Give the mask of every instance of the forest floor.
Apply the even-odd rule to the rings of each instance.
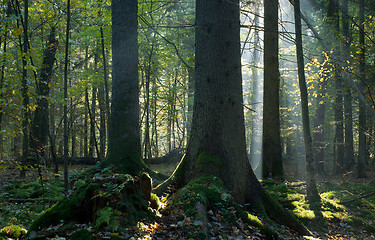
[[[321,210],[324,220],[317,224],[316,217],[305,200],[305,183],[300,181],[277,183],[271,180],[263,181],[263,185],[269,193],[273,197],[305,224],[315,236],[311,237],[300,236],[286,227],[258,216],[262,222],[266,222],[271,229],[277,233],[280,239],[375,239],[375,167],[371,166],[368,179],[357,179],[351,174],[341,176],[321,177],[317,179],[319,191],[322,199]],[[239,218],[230,223],[225,217],[228,210],[224,209],[207,210],[207,218],[205,224],[198,220],[190,218],[182,208],[169,204],[167,198],[161,198],[162,207],[157,213],[158,217],[152,220],[139,221],[136,226],[126,226],[126,231],[120,233],[106,229],[94,232],[95,239],[167,239],[171,240],[186,239],[190,240],[197,239],[204,239],[201,234],[206,233],[209,239],[267,239],[266,235],[257,227],[248,226]],[[1,233],[12,233],[11,225],[17,225],[27,229],[38,214],[52,206],[59,198],[63,197],[63,184],[61,175],[55,174],[50,169],[42,169],[41,176],[36,169],[29,170],[25,179],[18,178],[20,171],[13,162],[0,161],[0,230],[0,239],[2,239]],[[155,170],[168,175],[174,170],[175,163],[157,164],[150,166]],[[86,169],[93,166],[70,166],[70,175],[72,179]],[[70,239],[71,229],[47,239]],[[75,229],[89,229],[91,232],[93,227],[85,224],[76,224]],[[52,226],[43,231],[55,231],[62,227],[62,223],[57,226]],[[17,239],[11,237],[3,239]]]

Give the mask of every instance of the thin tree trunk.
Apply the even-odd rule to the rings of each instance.
[[[106,144],[106,131],[107,133],[106,126],[106,112],[107,112],[105,108],[106,103],[105,102],[105,87],[104,82],[100,82],[98,88],[98,97],[99,109],[100,127],[99,131],[100,135],[99,138],[100,140],[99,159],[102,160],[105,158]]]
[[[65,53],[64,78],[64,98],[65,100],[63,109],[64,115],[64,169],[64,181],[65,193],[68,194],[69,189],[68,168],[68,154],[69,150],[68,127],[68,112],[67,108],[68,100],[68,73],[69,51],[69,45],[70,23],[70,0],[68,0],[67,3],[67,21],[66,32]]]
[[[366,147],[366,143],[367,139],[365,134],[367,130],[366,121],[367,117],[365,105],[359,104],[359,138],[358,161],[358,178],[367,178],[366,167],[367,151]],[[364,31],[360,31],[359,38],[359,43],[361,52],[359,56],[359,65],[360,77],[361,85],[360,83],[362,94],[366,90],[364,84],[366,79],[365,70],[366,72],[365,46],[365,40]],[[364,0],[359,0],[359,20],[362,28],[364,29],[365,17]]]
[[[150,145],[152,145],[154,150],[153,152],[153,156],[158,157],[159,155],[158,136],[158,128],[157,130],[158,122],[158,111],[157,113],[158,107],[157,108],[158,98],[158,88],[156,80],[156,78],[153,78],[152,85],[152,96],[153,94],[152,101],[152,134],[151,138],[153,142],[154,143]]]
[[[23,68],[22,73],[22,89],[23,109],[23,113],[22,130],[23,134],[22,147],[22,163],[24,167],[27,165],[29,152],[29,135],[28,131],[29,131],[28,127],[30,118],[28,106],[29,106],[29,97],[27,79],[27,61],[26,56],[28,52],[28,0],[24,0],[24,11],[23,32],[24,30],[23,39],[23,46],[22,64]],[[20,175],[21,177],[25,177],[25,168],[22,168]]]
[[[302,32],[300,10],[300,0],[294,0],[295,27],[296,37],[297,62],[298,68],[298,75],[299,85],[301,97],[302,117],[302,121],[304,140],[305,149],[306,157],[306,172],[307,194],[307,198],[310,204],[313,203],[320,203],[320,196],[318,192],[316,187],[314,167],[314,162],[312,146],[312,142],[310,126],[309,114],[308,103],[308,95],[305,77],[304,64],[303,54],[302,39]]]
[[[313,124],[313,142],[315,169],[317,174],[326,175],[325,167],[324,165],[325,160],[324,152],[325,154],[326,144],[324,126],[326,110],[326,105],[327,105],[325,96],[327,91],[327,85],[328,81],[327,78],[328,72],[330,68],[328,62],[324,62],[320,70],[320,77],[321,81],[319,81],[317,94],[316,101],[316,105],[315,116]]]
[[[352,104],[352,95],[351,88],[346,86],[344,89],[344,104],[345,126],[345,160],[344,164],[345,170],[349,170],[353,167],[355,162],[354,159],[353,127]],[[349,18],[347,15],[349,10],[348,7],[348,0],[342,0],[342,9],[346,14],[343,13],[342,19],[343,25],[342,29],[344,40],[344,47],[343,54],[344,52],[343,58],[345,63],[349,62],[350,58],[350,44],[351,42],[349,28]],[[345,64],[345,68],[347,68],[349,64]]]
[[[84,126],[83,135],[84,133],[83,140],[83,147],[84,157],[88,157],[89,156],[88,141],[88,133],[89,135],[88,128],[88,120],[89,122],[88,112],[90,105],[89,107],[88,90],[86,86],[85,91],[85,98],[84,103],[85,101],[84,116]],[[88,47],[86,47],[85,54],[85,72],[88,72]]]
[[[99,152],[97,144],[95,129],[96,131],[95,123],[96,125],[96,102],[97,88],[93,86],[92,87],[92,90],[91,107],[89,103],[88,102],[88,107],[90,123],[90,131],[89,150],[89,157],[92,158],[95,156],[95,149],[98,157],[99,157]],[[87,98],[88,100],[88,95]]]
[[[255,31],[254,42],[253,58],[252,79],[253,83],[252,84],[252,96],[250,101],[252,109],[256,111],[251,113],[251,128],[252,132],[250,140],[250,153],[252,166],[256,174],[258,174],[261,167],[261,148],[260,144],[261,140],[261,123],[262,125],[261,116],[262,111],[261,104],[257,101],[260,101],[261,85],[260,85],[258,69],[258,64],[260,59],[259,56],[259,44],[260,40],[258,31]],[[254,19],[254,25],[259,27],[259,10],[260,6],[257,3],[256,7]]]
[[[2,90],[4,86],[5,74],[6,61],[6,57],[3,57],[1,65],[0,82],[0,92],[1,90],[0,97],[2,99],[4,99],[4,95]],[[0,44],[3,43],[3,52],[4,56],[6,56],[7,50],[7,31],[5,31],[3,39],[5,40],[1,41],[0,39]],[[0,155],[1,159],[4,157],[3,140],[3,134],[0,134],[0,151],[1,151]],[[0,131],[2,130],[3,124],[3,108],[4,107],[0,106]]]
[[[106,111],[107,109],[106,115],[106,117],[107,123],[110,116],[110,105],[109,94],[108,73],[107,68],[106,53],[105,49],[104,38],[103,27],[100,27],[101,39],[101,45],[103,61],[103,68],[104,82],[106,106]]]

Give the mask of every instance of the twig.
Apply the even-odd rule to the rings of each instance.
[[[373,192],[360,196],[359,197],[354,195],[354,194],[347,191],[344,192],[347,192],[355,197],[355,199],[348,200],[346,201],[340,202],[341,204],[345,204],[357,201],[357,200],[360,201],[360,199],[367,198],[373,195],[375,195],[375,192]],[[368,207],[369,207],[366,203],[365,205]],[[364,204],[363,202],[362,201],[360,202]]]
[[[40,198],[34,198],[22,199],[6,198],[0,198],[0,201],[7,202],[26,203],[24,202],[39,202],[40,204],[41,200]],[[59,200],[53,199],[45,199],[44,198],[43,203],[54,203],[58,201]]]

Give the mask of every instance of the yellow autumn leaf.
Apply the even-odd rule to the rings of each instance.
[[[21,28],[16,28],[18,29],[15,29],[12,31],[12,35],[16,37],[21,35],[23,31],[23,29]]]

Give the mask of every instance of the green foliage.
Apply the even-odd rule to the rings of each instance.
[[[15,239],[22,238],[26,235],[27,231],[27,230],[17,225],[9,225],[11,226],[6,226],[1,229],[0,232],[0,240],[12,238],[17,238]]]
[[[95,224],[97,228],[101,227],[104,225],[110,230],[113,232],[117,230],[119,226],[119,217],[121,213],[121,212],[117,210],[113,210],[112,208],[107,206],[97,211],[96,214],[98,218],[97,217],[96,222]]]

